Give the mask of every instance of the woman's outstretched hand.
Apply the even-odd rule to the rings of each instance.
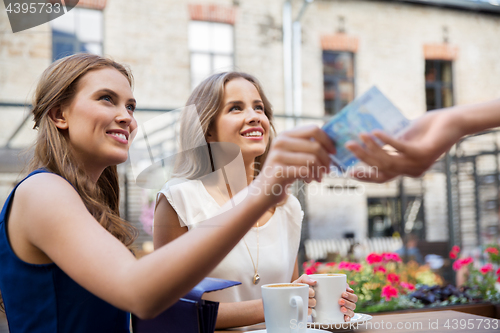
[[[329,154],[333,154],[336,152],[335,147],[332,141],[323,130],[316,126],[306,126],[283,132],[274,139],[271,145],[266,161],[254,183],[254,190],[264,191],[268,197],[277,203],[284,199],[286,195],[286,189],[290,185],[297,179],[301,179],[308,183],[314,180],[321,181],[323,175],[329,172],[330,162]]]
[[[412,122],[408,130],[399,138],[395,139],[379,131],[374,131],[372,135],[395,149],[395,153],[389,153],[377,145],[372,137],[366,133],[359,136],[366,147],[352,141],[346,143],[346,147],[350,150],[362,161],[375,168],[368,170],[356,168],[352,170],[351,176],[365,181],[384,182],[400,175],[415,177],[421,176],[439,157],[453,146],[463,136],[483,131],[487,129],[500,126],[500,98],[486,102],[468,105],[463,105],[429,112]]]
[[[350,176],[364,181],[383,182],[390,180],[400,175],[406,175],[412,177],[419,177],[445,152],[464,135],[460,126],[453,126],[453,113],[446,111],[432,111],[414,121],[404,135],[397,139],[389,136],[381,131],[375,131],[371,134],[361,134],[360,139],[364,142],[364,147],[353,141],[347,142],[345,146],[357,157],[373,168],[357,167],[350,171]],[[390,152],[385,150],[377,144],[372,136],[377,138],[385,144],[391,146],[396,151]]]

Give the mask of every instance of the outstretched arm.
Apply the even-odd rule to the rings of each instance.
[[[366,147],[352,141],[346,143],[346,147],[352,151],[360,160],[373,167],[370,170],[355,168],[350,175],[363,181],[384,182],[400,175],[415,177],[421,176],[435,161],[463,136],[479,132],[491,128],[500,126],[500,99],[478,104],[459,106],[429,112],[412,122],[409,129],[399,138],[393,138],[380,131],[374,131],[372,135],[395,149],[395,153],[390,153],[378,146],[370,134],[361,134],[360,137]]]
[[[77,283],[97,296],[120,309],[132,312],[142,318],[154,317],[169,307],[201,281],[226,255],[269,208],[283,200],[287,193],[283,191],[278,194],[271,190],[277,186],[286,189],[297,177],[309,181],[322,178],[312,169],[326,170],[329,165],[329,153],[336,152],[333,144],[322,130],[317,127],[304,127],[285,133],[274,140],[265,165],[267,172],[260,174],[249,187],[249,193],[233,208],[203,223],[209,227],[197,228],[146,256],[138,260],[114,237],[91,216],[76,191],[63,179],[53,174],[40,174],[30,177],[17,188],[9,219],[9,235],[12,247],[18,256],[28,262],[37,251],[56,264]],[[304,176],[296,168],[309,168],[311,172]]]

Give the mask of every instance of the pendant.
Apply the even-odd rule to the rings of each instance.
[[[258,273],[254,273],[256,274],[253,277],[253,284],[256,285],[260,282],[260,277]]]

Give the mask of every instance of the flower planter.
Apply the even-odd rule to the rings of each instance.
[[[371,313],[370,314],[385,314],[392,313],[390,314],[409,313],[425,312],[446,311],[451,310],[465,313],[483,316],[487,317],[500,319],[500,304],[494,304],[484,302],[486,303],[466,304],[445,306],[435,307],[428,307],[417,309],[409,309]]]

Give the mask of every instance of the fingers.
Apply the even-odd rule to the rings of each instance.
[[[405,153],[408,151],[407,146],[408,145],[392,137],[381,131],[375,130],[377,131],[373,131],[373,135],[380,140],[385,144],[387,144],[391,146],[401,153]]]
[[[272,160],[282,166],[275,169],[275,177],[279,178],[296,179],[302,179],[308,182],[315,180],[320,181],[324,174],[328,173],[329,169],[329,165],[325,165],[315,154],[294,152],[283,150],[279,152],[273,152]]]
[[[351,310],[343,306],[341,308],[341,312],[344,313],[344,320],[346,316],[350,317],[351,319],[354,315],[354,312]]]
[[[350,320],[354,315],[354,311],[356,308],[356,304],[355,304],[358,300],[358,296],[354,294],[354,290],[347,286],[346,289],[347,291],[342,294],[342,298],[339,300],[339,304],[341,307],[341,312],[344,313],[344,320],[346,321],[350,321]]]
[[[317,141],[313,141],[292,137],[287,137],[279,146],[280,148],[285,149],[289,151],[296,152],[302,152],[312,154],[318,157],[322,164],[322,165],[329,166],[330,162],[329,152]]]
[[[293,282],[294,283],[303,283],[313,286],[317,284],[317,281],[311,278],[306,274],[302,274],[298,279]],[[309,290],[309,297],[314,297],[314,291],[311,287]],[[311,294],[312,291],[312,296]]]
[[[326,133],[318,127],[314,125],[299,127],[295,129],[285,132],[288,135],[292,137],[296,137],[309,139],[313,139],[321,144],[325,149],[327,151],[332,154],[336,154],[336,149],[334,143]]]
[[[308,312],[308,315],[311,315],[312,310],[316,305],[315,293],[314,289],[310,288],[309,289]],[[309,275],[303,274],[296,280],[292,282],[295,283],[304,283],[313,286],[317,284],[317,281],[312,279],[308,276]]]
[[[315,298],[310,296],[308,302],[308,307],[310,308],[314,308],[316,305],[316,300]]]

